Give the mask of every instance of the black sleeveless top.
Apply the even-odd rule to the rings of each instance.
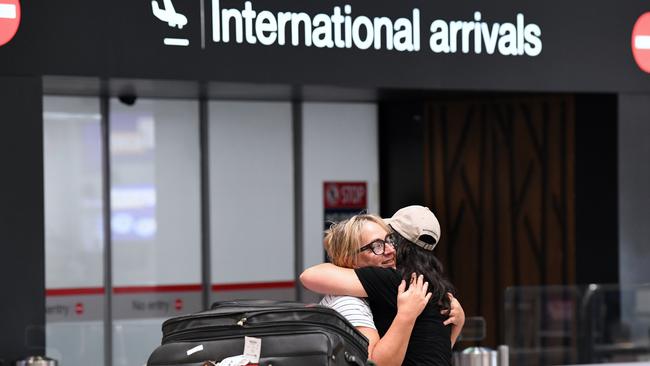
[[[434,365],[439,366],[451,366],[451,343],[450,339],[451,325],[445,327],[443,323],[447,316],[440,314],[441,308],[436,304],[430,302],[416,321],[410,338],[403,365],[422,366]],[[397,313],[397,299],[398,287],[401,281],[399,274],[393,269],[373,267],[358,268],[355,271],[367,294],[370,306],[379,335],[383,337]]]

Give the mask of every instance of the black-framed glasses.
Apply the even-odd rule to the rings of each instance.
[[[372,242],[361,247],[358,252],[360,253],[366,250],[370,250],[376,255],[383,255],[385,252],[385,248],[386,244],[391,245],[394,249],[396,246],[396,239],[394,235],[390,232],[383,240],[379,239],[372,241]]]

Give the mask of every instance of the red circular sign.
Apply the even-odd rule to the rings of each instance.
[[[181,298],[175,300],[175,308],[178,312],[179,311],[183,308],[183,302]]]
[[[0,0],[0,46],[1,46],[9,42],[15,35],[18,29],[21,17],[21,9],[19,0]]]
[[[78,315],[82,315],[84,311],[84,307],[83,303],[77,303],[75,306],[75,313]]]
[[[650,12],[647,12],[639,17],[634,26],[632,33],[632,50],[634,58],[639,67],[645,72],[650,73]]]

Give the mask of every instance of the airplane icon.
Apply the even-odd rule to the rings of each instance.
[[[156,17],[162,21],[167,22],[170,27],[177,27],[181,29],[188,23],[187,18],[182,14],[176,12],[173,5],[171,0],[163,0],[164,10],[159,7],[157,0],[152,0],[151,4],[153,13]]]

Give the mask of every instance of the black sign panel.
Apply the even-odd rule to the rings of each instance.
[[[648,1],[530,1],[510,0],[497,2],[458,1],[438,2],[409,0],[380,2],[369,0],[344,1],[250,0],[116,0],[109,2],[67,1],[23,3],[23,23],[14,40],[0,48],[0,72],[6,74],[80,75],[111,77],[180,79],[266,83],[335,85],[357,87],[455,90],[560,91],[650,91],[650,76],[637,65],[633,56],[632,31],[637,20],[650,9]],[[649,43],[640,38],[639,47]]]

